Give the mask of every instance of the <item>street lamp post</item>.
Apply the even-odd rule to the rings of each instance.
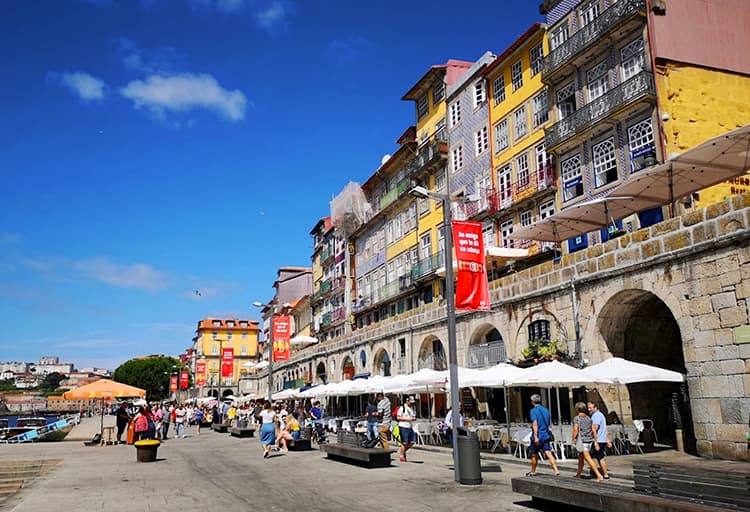
[[[289,307],[288,302],[280,306],[274,300],[267,304],[257,301],[253,303],[253,306],[261,308],[271,308],[271,319],[269,331],[269,339],[267,343],[268,351],[268,402],[272,401],[273,387],[273,319],[280,308]]]
[[[423,187],[414,187],[409,194],[418,198],[427,198],[441,202],[443,207],[445,266],[445,278],[446,308],[448,339],[449,373],[450,383],[449,390],[451,397],[451,424],[454,430],[452,437],[453,460],[454,466],[454,478],[455,482],[460,482],[457,430],[460,420],[460,402],[458,378],[456,327],[455,292],[452,249],[453,247],[451,202],[455,199],[448,195],[430,192]]]

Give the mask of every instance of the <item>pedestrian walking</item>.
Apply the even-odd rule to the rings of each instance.
[[[175,418],[175,438],[183,437],[182,438],[188,437],[186,435],[185,427],[186,415],[187,413],[183,405],[184,404],[179,404],[176,408],[174,412]]]
[[[401,447],[400,462],[407,462],[406,452],[413,446],[416,440],[416,434],[413,429],[414,422],[416,421],[416,411],[414,407],[415,399],[413,396],[409,396],[403,405],[397,410],[397,418],[399,429],[399,434],[401,441]]]
[[[607,428],[606,419],[603,413],[599,410],[598,405],[594,402],[587,402],[588,411],[592,421],[592,426],[594,437],[593,450],[591,450],[591,454],[598,463],[600,468],[600,472],[604,479],[609,479],[609,475],[607,465],[605,460],[606,454],[606,448],[612,448],[612,443]]]
[[[577,471],[575,475],[576,478],[581,478],[584,460],[586,461],[595,475],[597,481],[602,481],[603,478],[590,454],[591,447],[594,441],[594,437],[591,418],[589,417],[586,404],[582,402],[575,403],[575,409],[577,414],[573,419],[572,443],[575,445],[578,453],[578,464]]]
[[[549,429],[551,421],[551,416],[549,411],[542,403],[540,394],[534,394],[530,397],[532,404],[532,408],[530,412],[530,416],[532,423],[532,431],[529,449],[531,456],[531,471],[525,475],[531,477],[535,476],[540,453],[543,452],[549,461],[555,475],[559,475],[559,470],[557,466],[556,460],[551,448],[551,437]]]
[[[116,440],[118,445],[123,442],[121,438],[131,419],[131,417],[127,410],[127,404],[124,402],[122,402],[116,413],[116,425],[117,429]]]
[[[261,423],[261,444],[264,453],[262,457],[268,458],[276,440],[276,414],[270,401],[266,401],[264,408],[259,414],[259,420]]]
[[[199,405],[196,410],[195,415],[196,435],[200,435],[201,431],[201,428],[205,413],[204,414],[204,409],[202,405]]]
[[[380,422],[378,426],[378,431],[382,447],[386,450],[389,450],[389,438],[392,414],[392,406],[390,401],[382,392],[375,395],[378,401],[377,406],[377,411]]]

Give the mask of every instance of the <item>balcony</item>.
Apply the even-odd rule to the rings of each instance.
[[[319,260],[322,264],[332,257],[334,256],[334,249],[329,247],[330,248],[326,248],[322,251],[321,251]]]
[[[446,141],[437,139],[424,144],[417,149],[416,156],[406,164],[405,169],[407,176],[415,175],[424,169],[429,169],[447,159],[447,155],[448,149]]]
[[[465,220],[469,219],[480,220],[498,211],[497,195],[495,190],[491,188],[480,192],[480,198],[475,201],[470,201],[454,204],[455,211],[453,216],[457,220]]]
[[[379,210],[382,211],[399,198],[407,193],[412,187],[411,181],[409,178],[405,178],[398,183],[397,186],[381,197],[379,205]]]
[[[426,368],[441,371],[448,369],[447,360],[445,353],[441,351],[442,352],[434,352],[418,359],[418,370]]]
[[[579,30],[554,50],[545,58],[542,73],[542,80],[547,81],[568,64],[572,64],[580,58],[584,57],[584,52],[593,47],[600,41],[606,41],[605,35],[633,20],[640,22],[640,17],[645,19],[646,7],[646,0],[620,0],[604,11],[591,22]]]
[[[434,274],[436,270],[443,266],[445,260],[443,251],[440,252],[427,258],[421,259],[412,267],[411,274],[411,278],[413,282],[417,282],[422,278],[431,274]]]
[[[469,368],[484,368],[496,365],[506,360],[506,353],[503,341],[494,341],[492,342],[470,346],[468,354],[469,356]]]
[[[570,115],[545,130],[545,139],[548,150],[554,149],[573,137],[586,131],[591,128],[598,122],[644,99],[654,99],[655,91],[653,76],[650,72],[642,71],[584,106]]]

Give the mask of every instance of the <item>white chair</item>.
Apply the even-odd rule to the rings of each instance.
[[[424,425],[420,423],[414,423],[413,428],[417,440],[416,443],[424,445],[425,444],[423,435],[426,434],[424,427]]]
[[[512,434],[513,438],[513,443],[515,443],[514,452],[514,457],[524,458],[528,458],[528,449],[530,445],[531,440],[532,432],[531,430],[519,430]]]
[[[504,431],[497,429],[493,429],[491,433],[491,441],[493,444],[490,450],[494,454],[498,447],[507,442],[507,435]]]

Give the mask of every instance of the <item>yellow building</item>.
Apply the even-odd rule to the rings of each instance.
[[[259,326],[257,321],[250,320],[208,318],[199,320],[194,341],[194,347],[196,355],[196,363],[206,363],[206,382],[205,389],[222,388],[223,394],[231,394],[233,387],[236,391],[240,377],[248,375],[250,369],[243,364],[258,360],[258,342]],[[232,377],[221,378],[221,358],[222,348],[233,348],[234,360]],[[209,394],[201,392],[201,396]]]
[[[519,241],[509,238],[515,228],[527,226],[554,213],[556,209],[553,169],[549,162],[544,141],[544,128],[550,125],[549,103],[546,86],[542,83],[541,76],[544,55],[549,52],[545,24],[535,23],[489,65],[483,72],[489,94],[492,160],[495,216],[498,222],[499,246],[509,248],[515,247],[528,249],[531,254],[538,253],[542,247],[537,241]]]

